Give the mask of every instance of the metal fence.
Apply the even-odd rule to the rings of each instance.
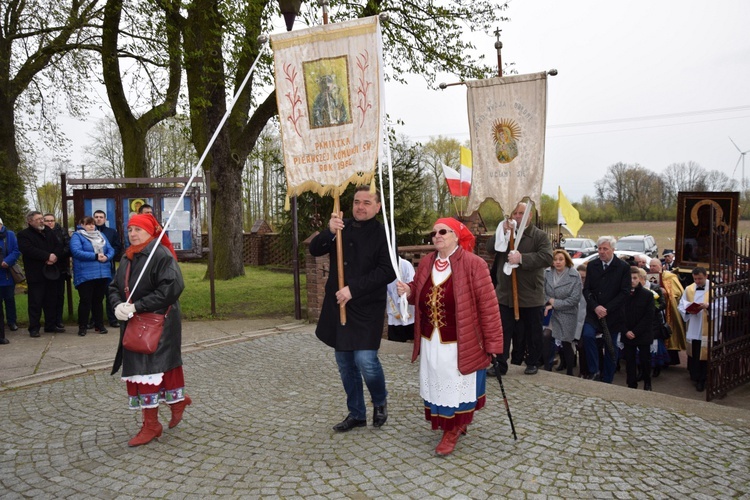
[[[706,388],[706,400],[710,401],[724,396],[731,390],[750,381],[750,237],[738,237],[732,232],[712,230],[709,272],[712,292],[710,300],[709,331],[715,333],[708,336],[708,374]]]

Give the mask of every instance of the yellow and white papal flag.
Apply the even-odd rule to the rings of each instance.
[[[322,195],[341,193],[350,182],[359,185],[370,183],[376,168],[381,135],[382,42],[378,16],[271,35],[271,44],[274,54],[275,83],[287,182],[287,194],[291,197],[309,190]]]
[[[577,236],[578,232],[584,223],[580,218],[579,213],[563,193],[560,186],[558,188],[558,224],[567,230],[573,237]]]
[[[467,205],[468,212],[476,210],[485,199],[493,199],[508,213],[526,196],[539,205],[541,200],[544,165],[546,114],[546,91],[547,75],[543,72],[533,74],[491,78],[466,82],[473,169],[472,185]]]

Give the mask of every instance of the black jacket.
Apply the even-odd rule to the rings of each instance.
[[[25,272],[28,283],[42,283],[48,280],[44,276],[43,271],[50,254],[55,254],[59,262],[63,255],[63,247],[61,243],[50,228],[46,227],[41,231],[27,225],[27,228],[21,231],[17,235],[18,245],[23,257],[24,267]]]
[[[70,258],[71,256],[69,244],[71,239],[67,231],[62,228],[57,222],[52,230],[52,231],[57,239],[59,244],[62,245],[62,254],[59,258],[57,265],[59,270],[62,275],[70,275]]]
[[[352,296],[346,307],[347,321],[345,327],[340,324],[339,306],[336,302],[335,294],[338,289],[337,251],[333,234],[327,229],[318,234],[310,243],[310,252],[314,257],[329,254],[330,270],[325,289],[326,291],[317,327],[316,334],[320,340],[339,351],[366,350],[379,350],[385,315],[387,285],[396,278],[388,252],[384,226],[374,218],[363,222],[357,222],[352,219],[346,219],[342,234],[345,285],[349,286]]]
[[[628,297],[625,304],[625,326],[621,333],[621,340],[624,344],[644,346],[652,343],[654,338],[653,325],[654,327],[655,300],[654,296],[650,290],[645,288],[639,284]],[[625,333],[631,330],[635,335],[634,339],[628,339]]]
[[[126,350],[122,345],[122,338],[128,322],[122,322],[118,349],[111,374],[115,374],[122,365],[122,376],[142,375],[165,372],[182,365],[181,352],[181,314],[178,299],[184,288],[183,278],[179,267],[171,253],[167,248],[160,244],[155,252],[146,272],[137,287],[133,292],[133,302],[137,312],[154,312],[164,314],[168,306],[172,306],[164,324],[164,330],[156,351],[152,354],[141,354]],[[113,308],[126,301],[125,280],[129,259],[124,255],[114,279],[109,286],[109,297]],[[129,288],[133,288],[151,250],[155,244],[155,239],[139,253],[135,255],[130,269]]]
[[[607,310],[606,322],[611,334],[621,332],[625,321],[624,304],[630,293],[631,282],[630,273],[630,265],[615,256],[605,272],[602,262],[599,258],[591,260],[587,266],[586,278],[583,288],[583,295],[586,299],[587,309],[586,322],[599,328],[600,322],[595,312],[595,308],[600,305],[604,306]]]

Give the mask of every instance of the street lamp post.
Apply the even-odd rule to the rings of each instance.
[[[292,235],[293,239],[292,250],[293,277],[294,281],[295,309],[295,319],[302,319],[301,308],[300,272],[299,265],[298,245],[299,247],[297,195],[291,197],[290,202],[290,206],[292,213]],[[300,12],[301,4],[301,0],[279,0],[279,7],[285,21],[287,31],[292,31],[295,18]]]

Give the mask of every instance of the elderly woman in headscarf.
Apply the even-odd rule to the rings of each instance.
[[[174,249],[165,233],[157,247],[157,240],[162,229],[151,213],[131,216],[128,223],[128,236],[130,245],[126,250],[114,279],[109,286],[109,296],[117,317],[121,322],[121,336],[112,372],[114,375],[122,366],[122,379],[126,382],[130,409],[142,409],[143,421],[141,430],[127,445],[132,446],[143,445],[162,435],[162,427],[158,419],[158,406],[161,401],[167,402],[171,411],[170,429],[181,421],[185,407],[193,401],[186,395],[181,354],[181,326],[179,298],[184,288],[183,279]],[[166,314],[163,331],[155,351],[151,354],[137,353],[124,348],[122,341],[128,320],[135,314],[144,312]],[[146,262],[151,252],[153,256],[146,267]],[[141,281],[135,286],[142,273]]]
[[[420,355],[420,396],[424,399],[425,416],[434,430],[443,429],[443,436],[435,451],[442,456],[452,453],[461,435],[466,433],[476,411],[485,405],[486,370],[493,355],[501,355],[503,348],[503,336],[498,304],[487,263],[480,257],[472,253],[475,243],[475,237],[464,224],[453,218],[442,218],[437,220],[431,233],[436,251],[421,259],[414,281],[408,284],[397,283],[399,295],[406,295],[408,302],[415,305],[415,325],[413,361]]]
[[[87,332],[88,316],[92,315],[95,328],[101,334],[107,333],[103,320],[103,308],[102,304],[106,293],[108,284],[112,280],[111,262],[115,254],[114,249],[100,231],[96,229],[95,221],[91,216],[82,218],[77,230],[72,236],[69,243],[73,264],[73,275],[74,283],[79,295],[78,318],[79,327],[78,336],[85,336]]]

